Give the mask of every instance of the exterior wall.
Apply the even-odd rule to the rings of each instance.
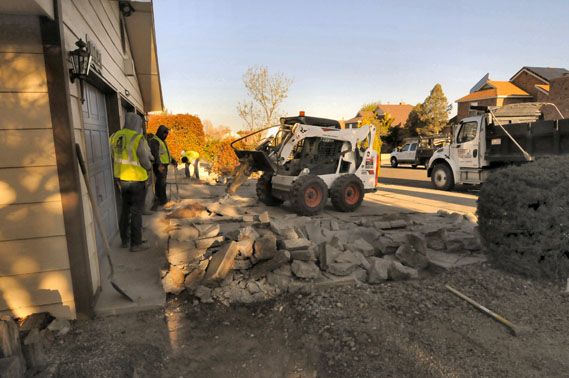
[[[569,118],[569,75],[558,78],[551,80],[550,87],[550,93],[548,101],[556,104],[562,114],[563,114],[564,118]],[[559,114],[550,106],[544,108],[544,115],[546,119],[559,119]]]
[[[20,318],[34,312],[48,311],[58,317],[75,318],[75,308],[65,232],[50,112],[39,18],[34,16],[12,16],[0,15],[0,111],[3,116],[0,125],[0,138],[3,146],[0,161],[0,311]]]
[[[66,51],[76,50],[75,42],[80,38],[85,41],[87,36],[101,53],[102,70],[97,74],[111,90],[119,93],[139,111],[143,112],[143,101],[136,76],[126,76],[124,72],[124,59],[131,57],[128,39],[125,32],[126,54],[122,48],[120,25],[120,14],[118,6],[118,2],[105,0],[61,0],[63,13],[62,18],[64,26],[64,36]],[[88,195],[84,181],[82,181],[81,188],[86,227],[89,258],[91,262],[91,273],[93,290],[96,291],[100,284],[100,279],[95,230],[95,224]],[[83,122],[83,109],[80,99],[80,87],[78,81],[74,84],[70,84],[71,106],[76,142],[80,144],[84,157],[87,157],[85,144],[86,140]],[[108,127],[112,129],[120,128],[120,116],[115,118],[107,116]]]
[[[466,102],[462,102],[458,103],[457,116],[457,120],[460,121],[464,118],[469,117],[470,106],[473,102],[480,106],[497,106],[500,99],[496,98],[491,98],[489,99],[485,99],[473,101]]]
[[[527,100],[530,101],[535,101],[538,95],[538,89],[534,86],[537,84],[549,84],[548,82],[541,79],[531,74],[526,71],[521,72],[515,79],[516,80],[511,80],[512,83],[522,89],[528,93],[533,96],[533,100]]]
[[[550,102],[550,100],[549,95],[544,93],[544,92],[538,90],[537,95],[536,102]]]

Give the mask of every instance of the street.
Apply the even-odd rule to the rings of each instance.
[[[433,189],[430,180],[427,176],[427,171],[421,167],[415,169],[408,166],[393,168],[382,164],[378,184],[378,189],[376,193],[366,195],[365,200],[370,203],[390,206],[398,208],[426,213],[435,213],[440,210],[469,214],[474,214],[476,210],[476,203],[478,196],[478,188],[474,186],[458,186],[452,191],[446,192]]]

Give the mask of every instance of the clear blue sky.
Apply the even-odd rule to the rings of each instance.
[[[237,130],[243,126],[236,110],[237,102],[247,98],[241,78],[250,65],[266,65],[270,72],[280,72],[295,80],[281,109],[286,115],[296,115],[301,109],[310,115],[339,119],[352,118],[363,104],[375,101],[416,104],[423,101],[435,84],[440,83],[456,114],[456,99],[468,93],[469,89],[488,71],[493,80],[508,80],[523,66],[546,66],[569,68],[569,0],[463,1],[458,0],[404,1],[352,1],[190,0],[154,0],[159,64],[165,105],[171,112],[196,114],[202,119]]]

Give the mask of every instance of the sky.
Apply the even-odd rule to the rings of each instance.
[[[280,72],[294,81],[280,109],[283,115],[293,116],[302,110],[308,115],[341,120],[354,117],[363,104],[372,102],[416,104],[423,101],[438,82],[453,107],[452,115],[456,114],[455,100],[465,95],[488,71],[492,80],[508,80],[524,66],[569,68],[569,0],[498,0],[490,1],[434,0],[426,1],[378,0],[374,1],[304,0],[273,1],[269,0],[154,0],[156,34],[160,74],[165,107],[172,113],[188,113],[210,121],[216,126],[228,126],[237,131],[245,126],[238,116],[237,103],[248,99],[242,78],[248,68],[255,65],[266,66],[271,74]]]

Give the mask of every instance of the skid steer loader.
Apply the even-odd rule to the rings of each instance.
[[[305,116],[302,111],[298,117],[284,117],[280,119],[280,124],[263,129],[236,140],[231,144],[240,162],[232,181],[228,185],[226,193],[231,196],[238,187],[244,183],[253,171],[263,171],[257,183],[256,192],[259,200],[270,206],[279,205],[288,199],[296,213],[302,215],[313,215],[323,210],[330,196],[333,205],[338,211],[348,212],[356,210],[360,205],[366,192],[374,191],[377,184],[378,155],[374,148],[375,128],[372,124],[352,129],[341,129],[339,122],[334,120]],[[248,138],[258,138],[261,132],[267,132],[266,137],[260,141],[255,149],[244,149],[236,147],[244,144]]]

